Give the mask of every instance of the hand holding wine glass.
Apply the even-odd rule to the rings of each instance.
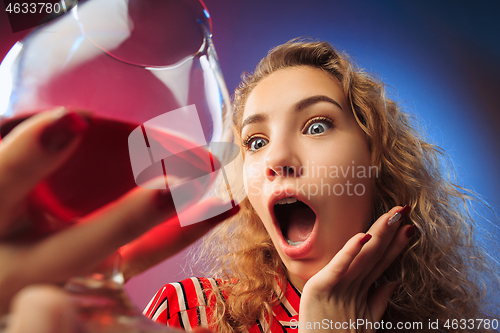
[[[7,313],[12,296],[25,286],[36,283],[62,283],[70,277],[90,272],[118,248],[143,234],[142,242],[149,243],[149,238],[166,236],[168,240],[161,249],[148,247],[157,258],[160,252],[165,256],[172,254],[193,242],[220,221],[228,217],[237,210],[230,211],[214,220],[208,220],[189,227],[181,227],[176,219],[172,219],[161,226],[163,233],[153,232],[147,233],[151,228],[176,215],[175,208],[168,190],[151,190],[137,187],[113,202],[81,219],[76,225],[52,232],[45,232],[44,237],[40,233],[40,225],[29,219],[27,196],[36,185],[70,158],[78,146],[88,127],[84,118],[77,114],[58,109],[54,111],[40,113],[32,117],[14,129],[0,144],[0,209],[2,213],[0,220],[0,259],[2,266],[0,273],[0,310],[2,314]],[[192,208],[193,213],[202,215],[206,210],[215,209],[222,203],[211,197]],[[133,267],[139,266],[145,270],[144,262],[139,255],[130,252],[123,260],[131,271],[140,272]],[[148,253],[143,251],[142,255],[148,257]]]

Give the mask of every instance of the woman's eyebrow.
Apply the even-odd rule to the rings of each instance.
[[[262,114],[256,114],[248,117],[243,121],[241,127],[240,132],[242,132],[244,127],[250,124],[255,123],[262,122],[266,120],[267,119],[266,115]]]
[[[328,102],[333,104],[343,110],[339,103],[333,99],[327,96],[323,95],[315,95],[317,96],[312,96],[304,99],[298,102],[295,106],[295,111],[298,112],[314,104],[321,102]],[[262,114],[256,114],[250,116],[243,120],[240,131],[242,132],[244,127],[250,124],[255,123],[263,122],[267,119],[266,115]]]
[[[304,99],[300,101],[296,104],[295,109],[296,111],[300,111],[314,104],[321,102],[328,102],[333,104],[340,108],[342,110],[343,110],[339,103],[337,102],[333,99],[327,96],[323,95],[315,95],[317,96],[312,96]]]

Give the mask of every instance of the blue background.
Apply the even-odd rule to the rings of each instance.
[[[212,17],[214,40],[223,72],[230,92],[238,85],[241,72],[251,71],[260,59],[273,47],[295,37],[307,36],[327,41],[350,54],[359,66],[378,75],[390,88],[391,96],[401,103],[406,111],[414,115],[426,131],[428,140],[444,148],[451,158],[460,184],[479,193],[495,211],[500,212],[500,175],[498,166],[500,161],[500,52],[500,1],[394,1],[258,0],[247,1],[229,0],[205,0]],[[184,262],[184,252],[145,274],[132,280],[128,286],[134,301],[142,308],[153,294],[162,284],[180,279],[189,274],[181,271],[178,265]],[[15,41],[22,37],[23,33],[13,34],[9,27],[3,4],[0,3],[0,55],[4,55]],[[481,214],[492,223],[482,221],[481,225],[486,231],[485,235],[493,239],[498,237],[498,220],[489,210],[481,210]],[[492,255],[499,259],[498,249],[485,241]]]

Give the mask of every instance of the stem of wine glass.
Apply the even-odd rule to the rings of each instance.
[[[100,333],[145,333],[168,332],[172,330],[156,324],[145,317],[135,308],[124,289],[124,279],[120,269],[121,263],[121,254],[117,251],[113,255],[96,269],[95,273],[85,276],[72,278],[66,284],[65,289],[70,292],[75,300],[74,304],[77,307],[78,319],[85,332]]]
[[[102,291],[110,291],[123,289],[124,279],[120,269],[121,263],[121,255],[117,250],[114,254],[96,268],[94,273],[84,276],[74,277],[69,280],[65,287],[69,292],[76,294],[89,294],[102,295]]]

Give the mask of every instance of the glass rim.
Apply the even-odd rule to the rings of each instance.
[[[195,51],[173,63],[163,65],[161,64],[147,64],[143,62],[127,60],[126,57],[122,57],[115,54],[111,51],[102,46],[97,42],[96,42],[92,36],[88,34],[84,26],[84,23],[79,19],[78,12],[79,7],[84,4],[93,0],[88,0],[81,4],[79,3],[72,7],[68,14],[73,15],[73,16],[77,22],[86,38],[96,47],[114,59],[123,63],[129,65],[152,70],[171,69],[181,66],[188,61],[206,52],[210,44],[210,41],[212,37],[212,30],[213,28],[211,16],[203,0],[189,0],[193,3],[197,3],[203,12],[207,25],[198,18],[197,22],[203,35],[203,38],[199,48]],[[196,10],[192,9],[193,13]]]

